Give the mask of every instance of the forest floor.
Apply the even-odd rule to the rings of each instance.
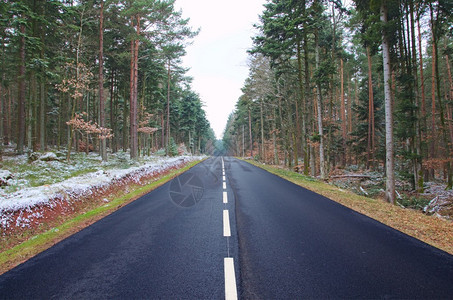
[[[155,155],[142,157],[135,161],[129,159],[129,153],[121,152],[110,155],[108,162],[103,162],[98,154],[73,153],[69,164],[66,160],[66,153],[57,151],[24,155],[15,155],[13,149],[5,149],[0,164],[0,274],[46,249],[70,235],[82,229],[164,183],[201,161],[205,157],[184,155],[176,157],[168,157]]]
[[[426,188],[423,194],[417,194],[404,191],[406,183],[402,181],[397,181],[397,187],[401,190],[398,194],[398,205],[393,205],[384,201],[382,186],[382,181],[377,173],[366,173],[355,171],[338,170],[331,175],[328,183],[315,178],[303,175],[279,166],[267,165],[251,160],[247,161],[287,180],[313,191],[382,223],[453,255],[453,220],[452,216],[453,200],[453,191],[446,191],[444,186],[440,183],[426,183]]]

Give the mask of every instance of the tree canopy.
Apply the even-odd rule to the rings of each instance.
[[[97,0],[75,1],[49,0],[26,0],[22,1],[2,1],[0,8],[0,34],[1,40],[0,63],[1,73],[0,96],[2,117],[0,131],[4,145],[16,144],[18,153],[43,150],[52,147],[68,149],[68,159],[72,151],[102,151],[103,145],[113,152],[121,149],[130,151],[131,158],[169,147],[169,133],[174,143],[193,153],[212,151],[215,138],[204,111],[201,99],[191,88],[191,82],[180,62],[186,47],[199,32],[190,27],[189,20],[181,17],[182,12],[174,9],[175,0]],[[102,131],[110,134],[98,134]]]
[[[453,47],[451,1],[384,0],[380,1],[354,1],[350,7],[344,7],[341,1],[307,0],[303,1],[283,0],[268,0],[256,26],[259,31],[253,38],[254,44],[250,52],[250,72],[242,93],[225,129],[224,140],[229,154],[250,156],[268,163],[284,164],[325,179],[337,169],[354,168],[373,170],[384,174],[389,185],[387,199],[394,202],[394,188],[390,185],[399,179],[411,182],[411,190],[422,191],[426,181],[444,179],[448,189],[452,187],[453,102],[451,66]]]

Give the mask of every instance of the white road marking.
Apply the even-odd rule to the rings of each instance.
[[[229,203],[228,202],[227,192],[225,190],[223,193],[223,203],[225,204]]]
[[[229,216],[229,211],[227,210],[223,210],[223,232],[225,237],[230,237],[231,235],[230,225]]]
[[[226,257],[228,258],[224,258],[224,262],[225,284],[225,299],[228,300],[233,299],[231,300],[238,299],[237,293],[236,282],[234,266],[234,262],[233,258],[232,258]]]
[[[238,300],[237,291],[236,280],[235,276],[234,261],[232,257],[225,257],[224,260],[225,287],[225,300]],[[231,237],[231,233],[229,215],[229,210],[223,210],[223,232],[225,237],[227,237],[227,245],[229,240],[228,237]],[[224,191],[223,192],[223,203],[226,204],[228,203],[228,198],[226,190],[226,181],[224,161],[222,156],[222,165],[223,187]],[[228,250],[228,256],[229,256],[229,248]]]

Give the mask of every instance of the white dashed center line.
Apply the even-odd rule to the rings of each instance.
[[[233,258],[224,258],[224,262],[225,282],[225,299],[227,300],[234,299],[238,299],[237,295],[236,282]]]
[[[227,210],[223,210],[223,222],[224,226],[223,230],[225,238],[226,237],[230,237],[231,235],[230,227],[229,216],[229,211]]]
[[[235,273],[234,266],[234,259],[231,257],[229,257],[230,253],[229,244],[229,237],[231,237],[230,221],[229,216],[229,211],[227,208],[228,200],[228,196],[226,184],[226,179],[224,163],[223,156],[222,159],[223,195],[223,202],[224,206],[223,215],[223,236],[227,238],[228,257],[224,258],[224,263],[225,285],[225,299],[230,300],[234,300],[238,299],[237,292]]]

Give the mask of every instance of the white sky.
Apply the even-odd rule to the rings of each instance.
[[[208,119],[217,137],[221,138],[229,115],[234,109],[235,104],[241,94],[241,89],[248,74],[247,59],[248,55],[246,51],[252,47],[252,42],[251,38],[254,34],[253,24],[258,23],[258,16],[263,10],[264,0],[231,0],[227,1],[213,0],[176,0],[176,8],[182,8],[184,18],[190,18],[189,25],[195,29],[201,28],[199,35],[193,40],[193,44],[187,47],[187,54],[183,60],[183,65],[190,68],[188,74],[194,78],[192,86],[194,91],[199,94],[204,104]]]

